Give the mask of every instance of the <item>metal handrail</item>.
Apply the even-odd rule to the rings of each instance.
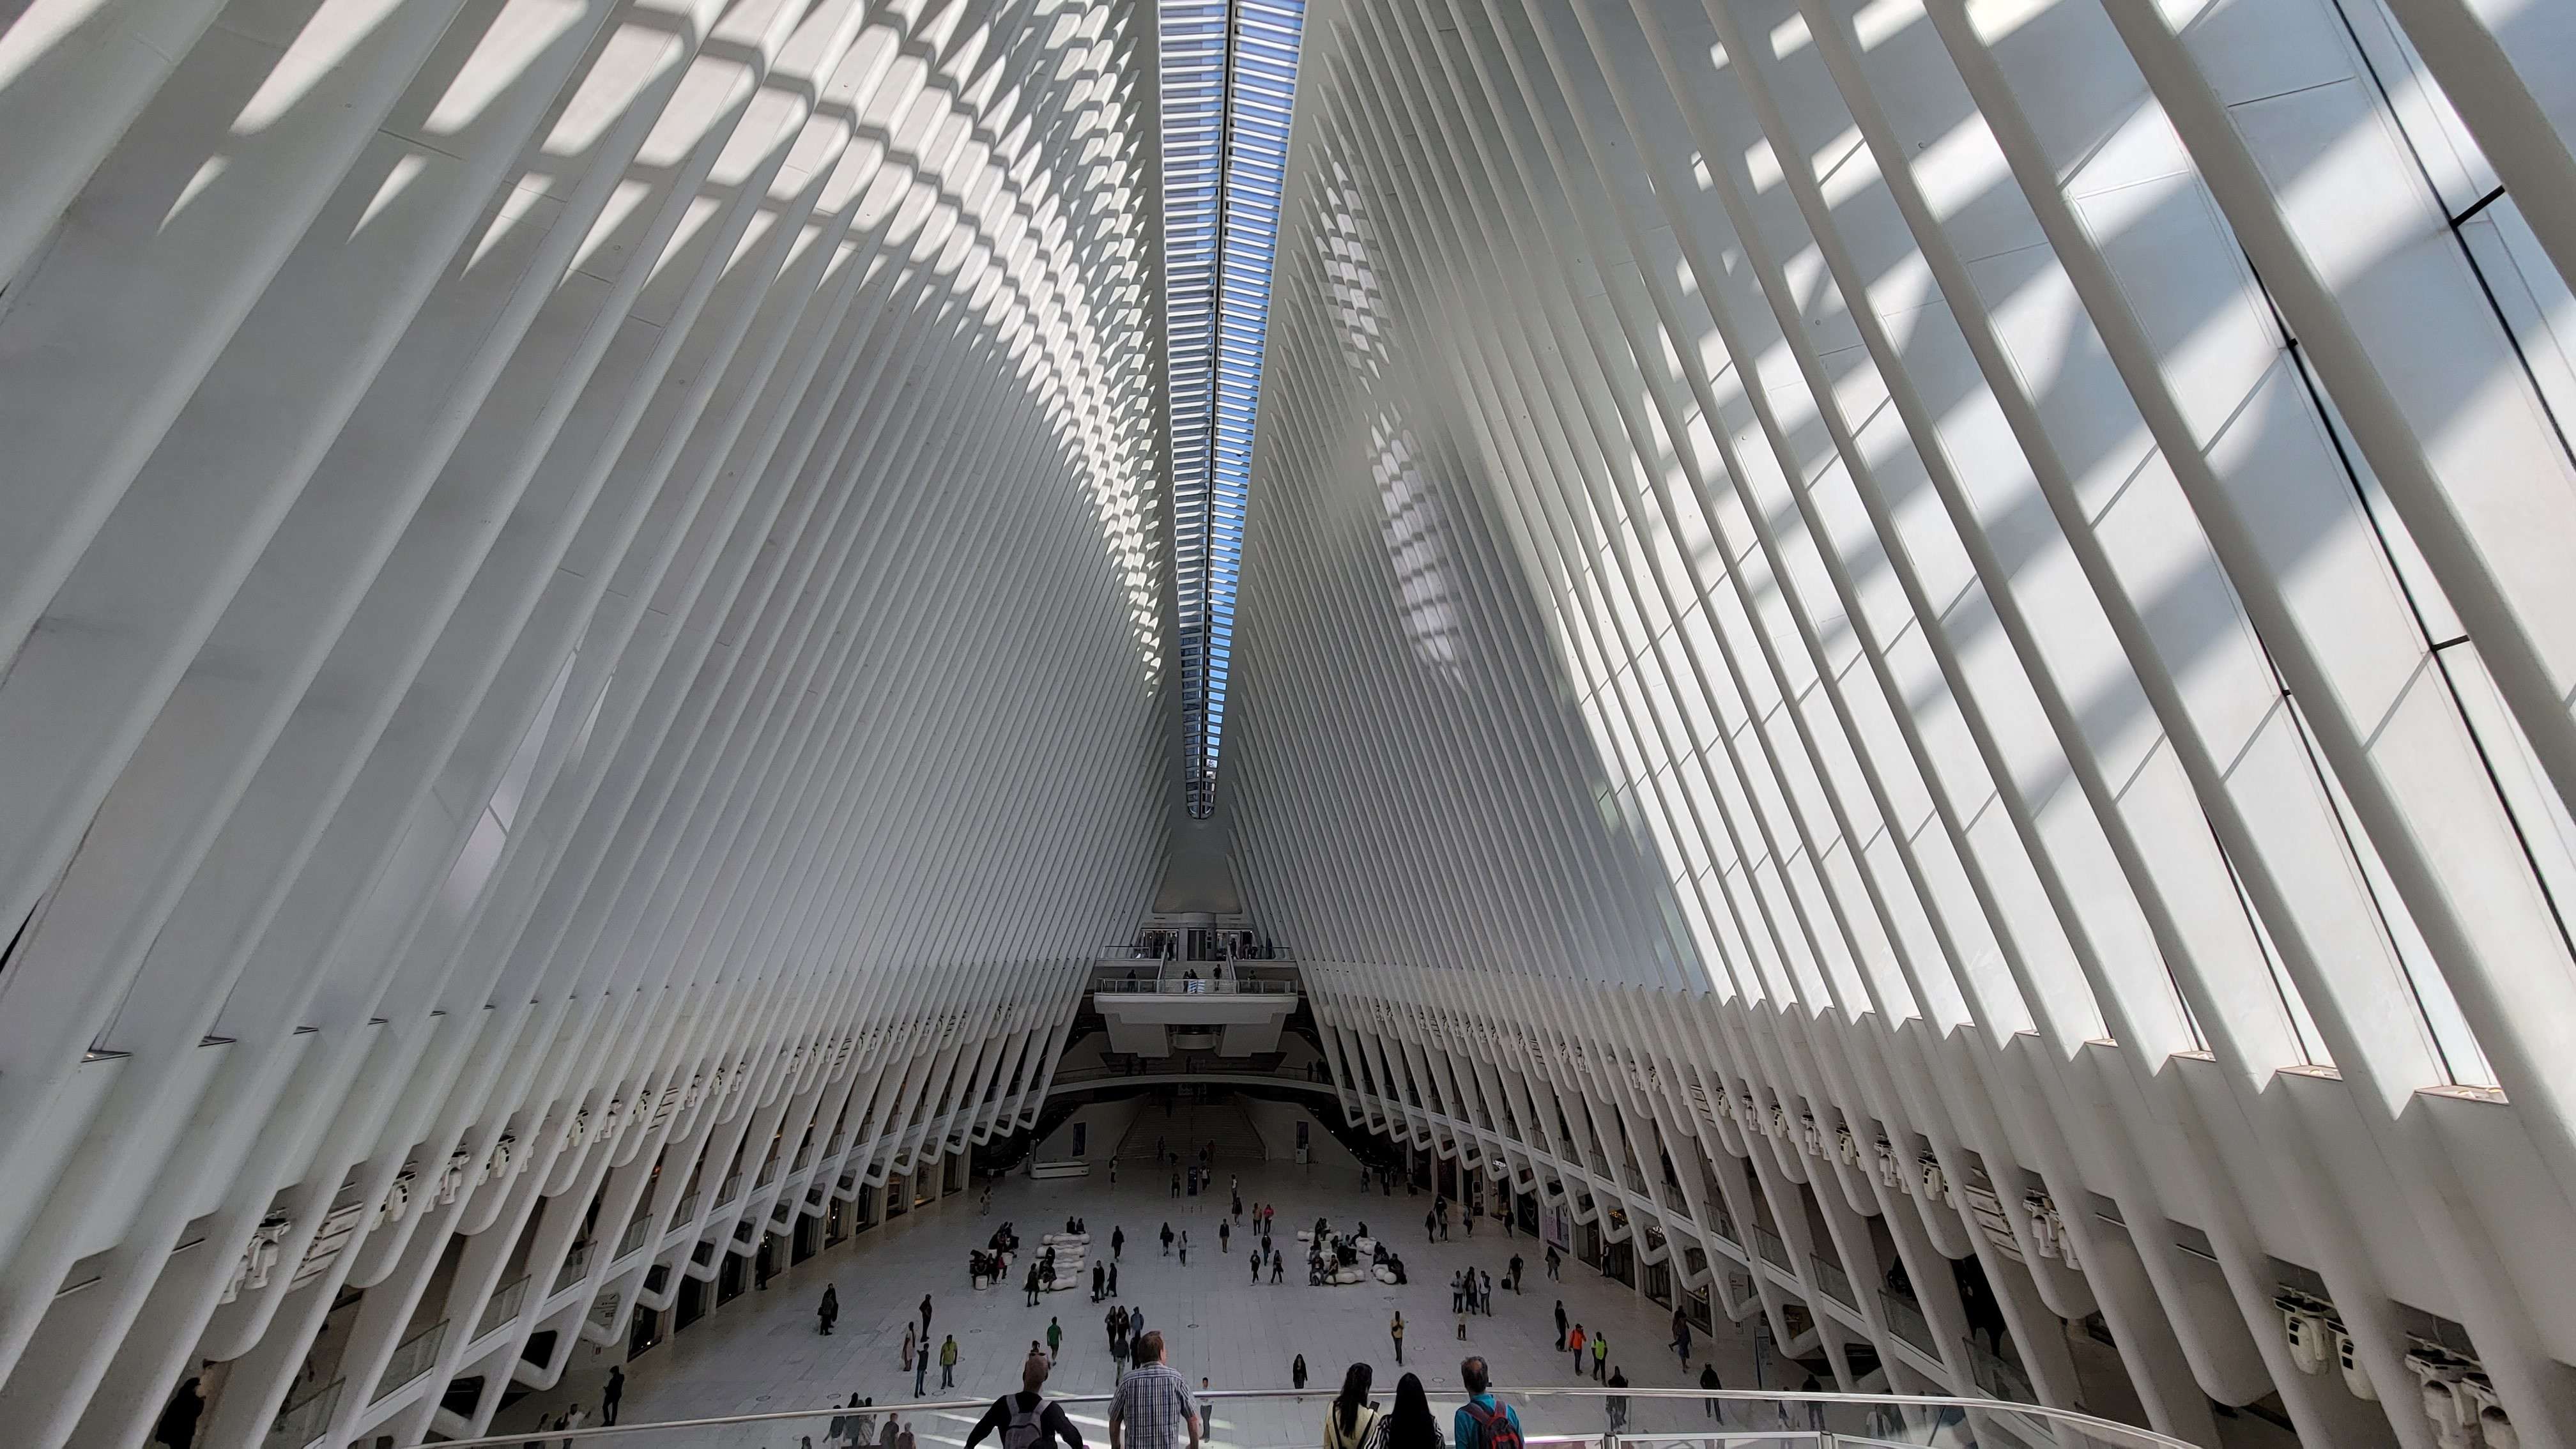
[[[1509,1403],[1545,1399],[1658,1399],[1756,1406],[1813,1405],[1822,1408],[1940,1410],[2013,1415],[2047,1421],[2125,1449],[2196,1449],[2184,1440],[2070,1410],[1974,1397],[1644,1388],[1498,1386],[1492,1391]],[[1681,1442],[1872,1445],[1889,1442],[1860,1435],[1806,1429],[1758,1430],[1719,1429],[1706,1432],[1644,1432],[1633,1434],[1527,1435],[1525,1443],[1601,1445],[1603,1449]],[[852,1412],[844,1406],[828,1404],[807,1408],[548,1431],[542,1437],[567,1442],[620,1435],[831,1418]],[[915,1416],[954,1412],[980,1415],[993,1402],[988,1396],[947,1400],[910,1400],[859,1412],[903,1412]],[[1328,1403],[1335,1389],[1297,1390],[1199,1390],[1192,1397],[1209,1402],[1265,1399]],[[440,1449],[518,1449],[531,1437],[525,1430],[476,1438],[440,1440]],[[1114,1395],[1093,1393],[1053,1396],[1065,1406],[1107,1405]],[[1463,1391],[1452,1384],[1425,1385],[1431,1398],[1445,1402],[1463,1398]]]

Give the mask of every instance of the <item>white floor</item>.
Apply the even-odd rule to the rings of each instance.
[[[970,1291],[966,1255],[1007,1218],[1029,1243],[1071,1214],[1085,1218],[1101,1253],[1113,1226],[1127,1230],[1119,1294],[1170,1339],[1170,1363],[1219,1390],[1288,1390],[1294,1355],[1308,1362],[1312,1407],[1273,1401],[1217,1407],[1211,1437],[1221,1446],[1315,1443],[1323,1402],[1355,1358],[1374,1366],[1376,1399],[1391,1406],[1398,1373],[1386,1330],[1399,1308],[1408,1322],[1406,1366],[1422,1374],[1445,1428],[1464,1354],[1486,1356],[1498,1384],[1534,1387],[1575,1383],[1571,1355],[1551,1350],[1555,1299],[1589,1331],[1609,1333],[1612,1360],[1636,1387],[1690,1388],[1711,1356],[1729,1389],[1754,1388],[1751,1324],[1696,1335],[1687,1369],[1669,1346],[1669,1311],[1568,1257],[1560,1283],[1545,1282],[1539,1244],[1485,1222],[1469,1240],[1453,1217],[1451,1241],[1426,1244],[1421,1223],[1428,1196],[1361,1194],[1354,1173],[1279,1163],[1240,1163],[1245,1203],[1274,1202],[1288,1282],[1252,1287],[1241,1235],[1220,1255],[1215,1232],[1225,1196],[1170,1199],[1165,1177],[1126,1163],[1120,1180],[1002,1181],[988,1218],[971,1191],[857,1237],[775,1277],[766,1291],[748,1291],[628,1365],[623,1423],[827,1407],[871,1394],[880,1408],[912,1404],[912,1378],[899,1367],[901,1340],[924,1292],[934,1297],[934,1333],[957,1335],[961,1353],[956,1390],[942,1396],[934,1363],[930,1398],[985,1399],[1017,1387],[1017,1367],[1054,1316],[1066,1334],[1050,1394],[1108,1393],[1114,1386],[1102,1315],[1084,1286],[1029,1309],[1017,1288]],[[1405,1258],[1408,1284],[1306,1287],[1290,1226],[1322,1215],[1339,1227],[1363,1220]],[[820,1421],[636,1436],[637,1444],[798,1449],[799,1435],[823,1436]],[[528,1430],[576,1402],[596,1416],[603,1366],[504,1409],[493,1433]],[[1498,1281],[1494,1316],[1470,1317],[1461,1343],[1446,1288],[1452,1273],[1471,1263]],[[1603,1411],[1597,1400],[1523,1409],[1528,1432],[1599,1432]],[[1638,1400],[1631,1423],[1638,1430],[1705,1426],[1697,1400]],[[921,1449],[961,1445],[974,1413],[929,1413],[914,1425]],[[818,1335],[814,1308],[826,1282],[837,1285],[843,1315],[833,1337]],[[1189,1267],[1160,1255],[1156,1238],[1165,1220],[1193,1240]],[[1517,1297],[1498,1287],[1513,1252],[1528,1258],[1528,1292]],[[1073,1416],[1095,1445],[1105,1445],[1104,1408],[1080,1407]]]

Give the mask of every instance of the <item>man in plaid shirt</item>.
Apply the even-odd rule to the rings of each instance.
[[[1110,1449],[1176,1449],[1185,1428],[1189,1449],[1201,1449],[1201,1420],[1185,1378],[1164,1362],[1164,1336],[1158,1330],[1140,1335],[1133,1345],[1135,1367],[1121,1379],[1109,1414]]]

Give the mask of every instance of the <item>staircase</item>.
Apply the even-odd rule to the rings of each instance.
[[[1116,1155],[1125,1162],[1151,1162],[1158,1139],[1186,1165],[1198,1147],[1213,1141],[1218,1161],[1260,1160],[1266,1155],[1263,1141],[1248,1115],[1234,1102],[1197,1103],[1181,1102],[1172,1105],[1168,1115],[1161,1104],[1149,1100],[1141,1106]]]

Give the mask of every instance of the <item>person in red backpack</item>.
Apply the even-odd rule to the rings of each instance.
[[[1490,1391],[1490,1373],[1482,1356],[1470,1356],[1460,1364],[1461,1379],[1469,1398],[1456,1412],[1453,1421],[1452,1449],[1524,1449],[1523,1431],[1515,1409],[1499,1402]]]

